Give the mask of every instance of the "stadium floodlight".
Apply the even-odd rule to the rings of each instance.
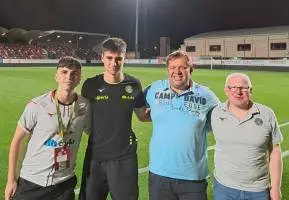
[[[136,14],[135,29],[135,57],[138,58],[139,58],[138,45],[138,38],[139,22],[139,0],[136,0]]]
[[[60,38],[62,36],[58,35],[57,34],[57,38]]]
[[[81,40],[84,38],[81,36],[80,35],[78,39]]]

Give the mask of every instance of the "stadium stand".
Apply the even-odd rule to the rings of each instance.
[[[0,26],[0,58],[5,59],[57,59],[63,56],[73,56],[83,60],[91,61],[90,60],[99,58],[99,52],[95,51],[97,45],[102,42],[106,38],[110,36],[106,34],[92,33],[65,31],[56,30],[48,31],[41,31],[37,30],[25,31],[24,29],[16,28],[8,30]]]
[[[4,59],[15,59],[13,58],[22,59],[43,59],[47,58],[47,50],[46,52],[43,48],[32,45],[14,44],[6,44],[0,43],[0,57]]]

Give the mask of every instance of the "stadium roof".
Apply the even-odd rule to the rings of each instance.
[[[44,31],[44,33],[49,34],[60,33],[64,34],[68,34],[83,35],[98,36],[102,36],[106,37],[110,36],[107,34],[95,33],[83,32],[71,31],[55,30],[51,30],[49,31]]]
[[[0,35],[4,34],[3,35],[3,36],[9,31],[5,28],[4,27],[0,27]]]
[[[267,27],[257,28],[243,29],[229,30],[219,31],[215,31],[203,33],[198,34],[185,39],[185,41],[188,40],[193,39],[210,38],[225,37],[244,36],[261,35],[276,34],[280,34],[289,33],[289,25],[287,26]]]
[[[32,30],[28,31],[24,29],[20,28],[13,28],[9,30],[3,27],[0,27],[0,37],[9,39],[10,40],[18,40],[25,41],[30,44],[33,43],[45,43],[49,44],[50,43],[67,44],[69,43],[76,46],[76,47],[93,48],[98,44],[102,42],[105,39],[109,37],[109,35],[107,34],[96,33],[82,32],[74,31],[54,30],[46,31],[36,30]]]
[[[92,48],[96,45],[103,41],[105,39],[109,37],[109,35],[108,34],[94,33],[83,32],[71,31],[55,30],[51,30],[49,31],[44,31],[41,33],[39,35],[34,41],[39,42],[48,43],[52,42],[57,43],[69,43],[76,44],[78,48],[79,47],[83,47],[88,48],[86,47]]]

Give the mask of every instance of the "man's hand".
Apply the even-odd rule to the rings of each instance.
[[[151,121],[151,119],[150,115],[151,109],[146,107],[143,107],[139,108],[134,108],[134,111],[137,117],[140,121]]]
[[[7,182],[5,190],[5,200],[11,200],[11,199],[13,196],[16,190],[17,186],[17,182],[18,181],[14,180],[10,182]]]
[[[271,188],[270,191],[270,200],[281,200],[281,189],[279,188]]]

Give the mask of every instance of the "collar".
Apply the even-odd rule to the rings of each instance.
[[[259,114],[260,112],[260,110],[257,104],[252,101],[251,100],[252,106],[250,109],[248,114],[251,115],[255,114]],[[226,101],[221,104],[220,105],[221,109],[225,112],[229,112],[228,107],[228,102],[229,104],[228,100]]]
[[[61,102],[58,100],[57,100],[60,105],[68,106],[73,104],[73,102],[77,102],[78,98],[78,94],[76,92],[75,95],[74,99],[71,103],[67,104],[65,104]],[[56,93],[56,89],[54,89],[50,91],[50,94],[51,102],[54,102],[55,97]]]
[[[186,90],[185,90],[182,92],[178,94],[176,93],[171,89],[169,80],[167,80],[167,85],[168,86],[164,87],[163,91],[169,91],[177,95],[177,96],[181,96],[185,94],[192,93],[190,94],[194,94],[194,91],[197,89],[198,85],[196,82],[192,81],[190,82],[192,83],[190,87]]]
[[[105,80],[105,75],[106,74],[102,73],[102,78],[104,82],[105,83],[109,85],[117,85],[127,80],[127,76],[124,72],[123,75],[123,79],[117,82],[109,82]]]

